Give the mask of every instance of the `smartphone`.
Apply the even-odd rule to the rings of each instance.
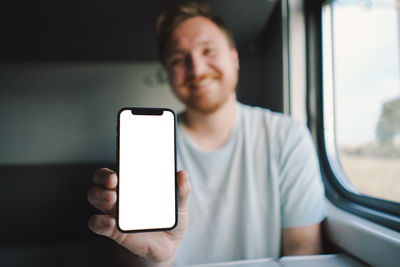
[[[117,141],[118,153],[117,220],[117,226],[121,232],[134,232],[172,230],[178,223],[177,207],[176,154],[176,115],[173,110],[165,108],[133,108],[122,108],[118,113],[118,134]]]

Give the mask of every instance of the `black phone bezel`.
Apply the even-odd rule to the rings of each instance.
[[[116,190],[117,195],[116,208],[116,225],[118,230],[123,233],[153,232],[158,231],[169,231],[174,229],[178,224],[178,195],[177,172],[176,133],[177,129],[177,118],[176,114],[174,110],[169,108],[160,108],[138,107],[125,107],[118,110],[117,123],[117,132],[116,143],[117,151],[116,149],[117,165],[117,170],[118,182]],[[119,221],[119,182],[120,156],[119,151],[120,142],[119,138],[120,134],[120,116],[122,112],[127,110],[131,110],[132,114],[139,115],[152,115],[156,116],[163,115],[164,111],[171,112],[174,117],[174,165],[175,173],[174,177],[175,181],[175,222],[173,226],[165,228],[157,228],[141,229],[125,230],[120,228]]]

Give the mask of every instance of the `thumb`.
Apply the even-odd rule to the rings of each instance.
[[[178,211],[180,212],[184,212],[187,210],[187,206],[189,195],[191,190],[191,186],[188,177],[189,176],[187,172],[183,170],[182,170],[177,173],[178,191]]]

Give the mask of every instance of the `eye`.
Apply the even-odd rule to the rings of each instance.
[[[207,47],[203,50],[203,54],[207,56],[211,56],[215,54],[216,53],[216,49],[211,47]]]
[[[171,66],[175,66],[184,64],[185,60],[186,59],[182,56],[177,56],[170,58],[167,63],[167,65]]]

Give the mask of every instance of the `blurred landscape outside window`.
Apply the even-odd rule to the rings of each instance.
[[[324,79],[329,76],[325,73],[331,70],[332,105],[335,143],[337,156],[348,181],[352,184],[358,193],[396,202],[400,202],[400,66],[400,0],[338,0],[329,3],[329,8],[324,8],[322,16],[324,22],[328,17],[330,29],[326,30],[327,25],[323,25],[323,48],[331,51],[330,67],[326,68],[324,63]],[[324,112],[328,112],[324,106]],[[324,62],[326,57],[324,52]]]

